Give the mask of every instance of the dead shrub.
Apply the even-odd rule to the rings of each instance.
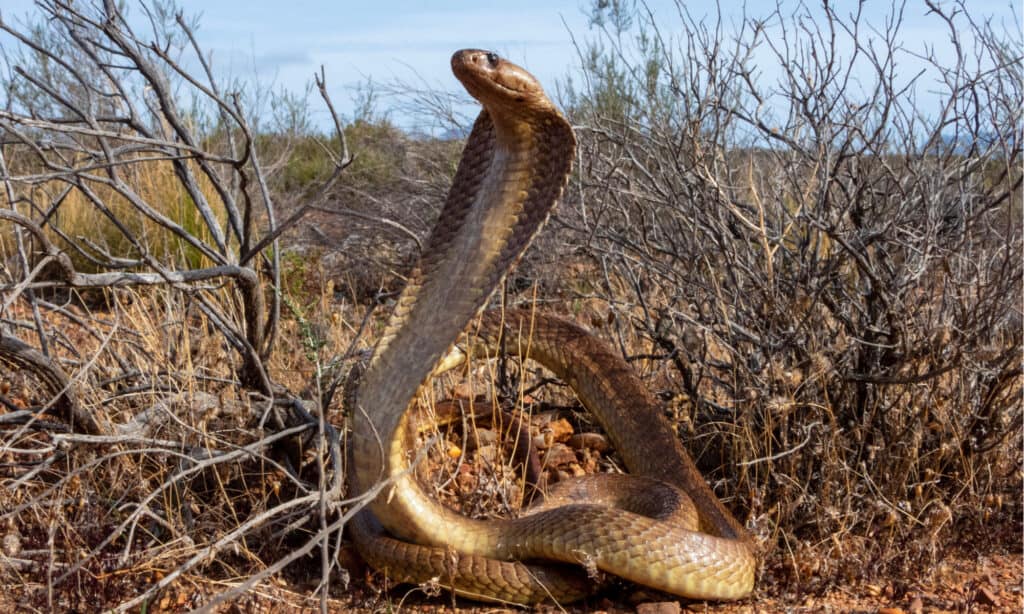
[[[567,90],[581,145],[581,165],[558,217],[603,283],[588,296],[602,299],[617,332],[641,364],[671,364],[672,374],[657,385],[685,393],[690,400],[689,443],[721,495],[745,516],[773,553],[767,571],[775,579],[815,589],[847,580],[929,567],[965,529],[999,520],[1019,532],[1021,439],[1021,164],[1022,75],[1020,34],[998,32],[964,12],[928,5],[956,51],[952,64],[929,54],[915,59],[928,77],[903,72],[911,53],[899,43],[899,5],[893,5],[890,29],[872,29],[855,13],[845,17],[829,6],[744,22],[733,35],[714,22],[696,22],[680,2],[680,35],[671,37],[650,15],[598,3],[595,12],[607,36],[581,54],[588,88]],[[777,80],[766,83],[753,59],[758,48],[769,50]],[[925,87],[941,90],[927,106],[913,94]]]

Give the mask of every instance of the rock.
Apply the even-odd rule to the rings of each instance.
[[[488,463],[493,464],[497,462],[498,458],[498,449],[496,445],[488,445],[480,446],[476,451],[476,459],[485,461]]]
[[[576,449],[590,449],[599,452],[606,452],[610,447],[608,440],[605,436],[599,433],[580,433],[571,436],[568,441],[568,445]]]
[[[637,614],[679,614],[680,610],[679,606],[679,602],[653,602],[655,603],[643,604],[639,604],[637,607]]]
[[[485,446],[497,444],[498,434],[491,429],[477,428],[471,432],[467,439],[469,444],[470,449],[476,449]]]
[[[3,538],[2,543],[2,548],[0,548],[5,555],[9,557],[16,557],[21,551],[21,539],[19,534],[15,532],[11,532],[6,534]]]
[[[911,602],[909,606],[909,614],[923,614],[923,603],[921,597],[915,597]]]
[[[903,609],[898,608],[894,608],[885,607],[877,609],[878,614],[906,614]]]
[[[681,610],[679,602],[674,601],[668,602],[654,602],[638,604],[636,607],[637,614],[679,614]]]
[[[569,447],[562,443],[554,443],[545,453],[543,457],[543,465],[546,467],[557,467],[577,462],[576,453]]]
[[[548,425],[546,425],[544,430],[550,432],[554,441],[564,443],[570,439],[574,432],[572,425],[564,418],[551,421]]]
[[[476,488],[477,484],[477,477],[471,466],[467,464],[463,464],[459,468],[456,478],[456,482],[463,491],[470,491]]]
[[[985,586],[980,586],[973,600],[980,604],[990,606],[995,608],[999,608],[999,600],[995,593]]]

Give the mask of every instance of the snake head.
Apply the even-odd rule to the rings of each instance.
[[[492,115],[508,115],[521,117],[541,113],[558,112],[546,95],[537,79],[524,69],[493,52],[475,49],[464,49],[454,53],[451,62],[453,72],[469,93],[488,109]]]

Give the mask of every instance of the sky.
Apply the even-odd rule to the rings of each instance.
[[[582,41],[592,36],[585,11],[591,0],[398,0],[178,0],[185,14],[200,15],[197,35],[204,48],[212,52],[215,67],[220,72],[301,92],[323,65],[333,101],[345,117],[354,113],[355,87],[370,78],[379,83],[401,80],[458,92],[458,84],[450,73],[448,59],[454,50],[473,46],[493,50],[530,70],[550,92],[579,62],[572,38]],[[903,28],[905,44],[911,48],[934,43],[940,55],[948,38],[941,21],[928,15],[922,0],[908,0]],[[1019,0],[965,0],[973,17],[992,17],[1012,28],[1020,19]],[[649,0],[648,4],[670,32],[678,21],[674,0]],[[32,12],[32,0],[0,0],[0,13],[7,22]],[[881,25],[891,2],[868,0],[864,9],[867,19]],[[715,14],[714,2],[688,0],[685,4],[696,17]],[[722,2],[725,23],[738,23],[742,18],[741,4]],[[747,15],[771,11],[776,2],[748,2]],[[855,7],[853,0],[833,0],[833,5],[849,11]],[[785,13],[797,3],[780,0]],[[139,0],[127,0],[131,6]],[[317,121],[326,121],[325,113]]]

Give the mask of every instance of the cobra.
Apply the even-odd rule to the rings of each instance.
[[[350,492],[357,496],[383,484],[383,489],[350,524],[357,549],[371,565],[386,570],[392,578],[406,582],[436,582],[460,594],[487,600],[528,603],[549,599],[568,601],[592,591],[591,573],[597,569],[660,590],[696,599],[739,599],[752,592],[757,562],[751,538],[710,490],[659,409],[658,403],[621,358],[594,337],[567,321],[530,312],[485,313],[479,334],[485,346],[529,333],[530,358],[542,363],[569,384],[586,407],[597,416],[631,472],[630,476],[593,476],[568,487],[519,518],[484,520],[466,518],[435,501],[414,476],[415,436],[409,410],[421,386],[526,249],[547,218],[568,182],[576,145],[572,128],[530,73],[489,51],[461,50],[451,57],[453,73],[483,108],[472,129],[441,215],[413,270],[369,362],[351,394]]]

